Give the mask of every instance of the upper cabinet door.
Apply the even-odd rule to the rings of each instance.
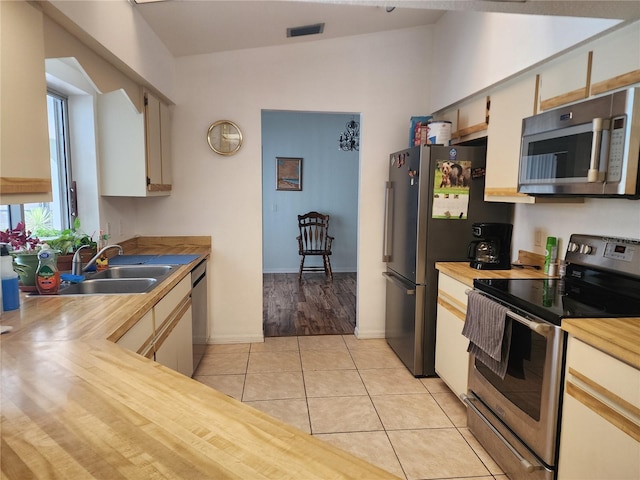
[[[147,189],[149,193],[162,194],[168,194],[171,190],[170,153],[170,120],[168,107],[157,97],[150,92],[144,91],[145,113],[145,127],[146,149],[147,173],[148,178],[147,183]]]
[[[50,157],[48,132],[43,21],[43,13],[28,2],[11,2],[1,1],[0,6],[0,53],[1,57],[0,68],[1,137],[0,158],[0,203],[7,204],[34,202],[49,202],[52,198]]]
[[[535,114],[537,99],[537,79],[535,75],[530,75],[515,79],[504,85],[495,89],[491,95],[491,117],[488,128],[488,134],[485,189],[485,201],[493,201],[523,203],[535,203],[535,198],[517,192],[520,151],[522,128],[522,119]]]
[[[592,58],[591,52],[582,49],[570,53],[550,62],[540,69],[540,110],[546,110],[584,99],[589,96]]]
[[[120,196],[141,197],[171,194],[170,142],[170,129],[168,109],[158,98],[146,91],[144,112],[139,112],[124,91],[122,89],[100,95],[98,99],[98,117],[101,182],[101,194],[107,196]]]
[[[591,95],[597,95],[612,90],[626,87],[636,83],[640,83],[640,23],[636,22],[593,43],[593,61],[591,83]]]
[[[458,117],[456,133],[456,137],[461,141],[469,140],[486,134],[489,120],[490,97],[486,96],[478,96],[460,105],[458,109]]]

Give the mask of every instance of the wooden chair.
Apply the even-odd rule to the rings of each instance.
[[[299,273],[299,281],[301,281],[303,271],[323,271],[329,278],[332,282],[332,273],[330,259],[332,242],[335,238],[328,235],[329,220],[329,216],[313,211],[303,215],[298,215],[298,222],[300,234],[297,238],[301,259]],[[322,256],[323,262],[323,266],[304,266],[306,256]]]

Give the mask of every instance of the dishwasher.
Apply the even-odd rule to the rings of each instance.
[[[192,287],[191,295],[192,303],[193,367],[193,371],[195,372],[205,352],[208,340],[207,331],[208,305],[207,297],[208,293],[207,276],[206,277],[207,260],[204,260],[191,271]]]

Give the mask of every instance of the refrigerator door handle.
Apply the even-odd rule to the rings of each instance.
[[[384,224],[383,251],[383,262],[390,262],[391,260],[392,234],[391,236],[393,207],[393,189],[392,182],[388,181],[386,184],[385,205]]]
[[[408,295],[414,295],[417,293],[416,292],[415,288],[407,288],[407,284],[400,279],[394,275],[387,272],[383,272],[382,275],[389,281],[390,281],[402,289],[405,289],[405,294]]]

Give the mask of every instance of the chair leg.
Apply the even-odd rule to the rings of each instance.
[[[332,271],[331,267],[330,258],[328,255],[324,255],[323,258],[325,266],[325,272],[329,277],[329,278],[332,282],[333,278],[332,275]]]
[[[301,257],[300,267],[299,270],[299,274],[298,278],[299,282],[301,282],[303,269],[304,265],[305,257],[303,254]]]

